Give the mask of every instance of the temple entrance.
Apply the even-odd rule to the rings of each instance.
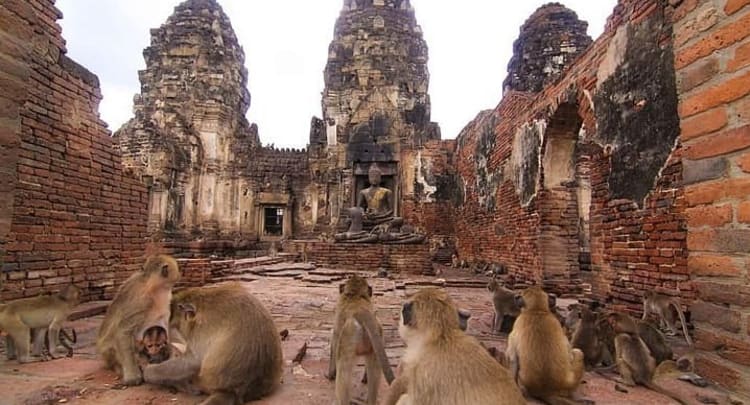
[[[577,140],[582,121],[577,111],[577,105],[565,103],[561,105],[551,119],[545,133],[542,163],[543,167],[540,204],[541,224],[539,242],[540,255],[542,260],[543,279],[548,283],[565,285],[572,279],[576,279],[580,271],[580,251],[582,246],[588,246],[588,242],[581,243],[581,239],[586,233],[582,228],[581,215],[588,215],[588,210],[582,210],[578,201],[591,199],[586,197],[577,178]]]
[[[283,236],[284,210],[282,207],[264,207],[263,224],[263,236],[270,237],[279,237]]]

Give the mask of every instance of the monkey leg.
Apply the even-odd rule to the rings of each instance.
[[[9,360],[16,360],[17,356],[16,350],[13,339],[9,335],[5,337],[5,339],[6,359]]]
[[[16,356],[20,364],[21,363],[27,363],[32,361],[30,354],[30,345],[31,329],[27,326],[19,319],[8,319],[5,326],[8,336],[13,342]]]
[[[137,364],[136,354],[134,351],[134,342],[132,336],[126,333],[116,336],[115,348],[121,369],[122,373],[122,384],[128,386],[140,385],[143,381],[143,376],[141,371]]]
[[[411,403],[408,398],[407,392],[408,384],[408,380],[402,375],[394,380],[391,384],[388,393],[384,402],[385,405],[408,405]]]
[[[377,405],[377,396],[382,374],[379,364],[374,353],[366,356],[366,376],[368,376],[367,387],[368,394],[367,397],[367,401],[368,405]]]
[[[352,372],[355,365],[355,357],[353,353],[341,353],[336,360],[336,378],[335,383],[336,401],[336,405],[350,405],[351,399],[351,382]],[[368,380],[374,378],[374,376],[368,376]]]
[[[242,402],[238,400],[238,399],[234,393],[224,392],[214,392],[204,401],[199,404],[202,405],[230,405],[241,404]]]
[[[624,384],[631,387],[636,385],[632,375],[632,371],[630,367],[624,360],[620,358],[617,361],[618,370],[623,383]]]

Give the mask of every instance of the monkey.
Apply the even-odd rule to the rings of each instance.
[[[675,309],[682,325],[682,329],[687,343],[692,347],[693,343],[687,329],[687,324],[679,303],[676,298],[663,295],[650,291],[646,291],[644,295],[643,306],[643,313],[642,320],[646,320],[650,312],[658,316],[661,328],[666,326],[672,336],[676,335],[674,315],[670,307]]]
[[[520,314],[520,310],[516,305],[514,298],[516,293],[500,285],[494,277],[487,283],[487,289],[493,293],[493,298],[494,316],[491,330],[495,333],[499,333],[503,331],[507,331],[512,328],[513,320]],[[507,322],[511,325],[507,328],[504,328]],[[509,320],[506,322],[506,317]]]
[[[238,282],[182,290],[175,294],[171,304],[170,330],[175,340],[184,342],[186,349],[184,353],[157,364],[150,364],[144,367],[143,376],[146,383],[178,387],[195,386],[197,391],[210,394],[202,405],[240,404],[266,396],[274,391],[280,385],[283,372],[283,358],[280,335],[268,310]]]
[[[124,386],[140,385],[143,381],[142,372],[138,366],[138,351],[136,342],[143,339],[145,332],[155,325],[161,327],[168,333],[168,325],[170,314],[170,301],[172,297],[172,288],[180,280],[180,271],[175,259],[167,255],[152,255],[147,258],[142,268],[130,276],[119,289],[108,309],[98,332],[97,343],[97,350],[104,360],[105,367],[118,373]]]
[[[60,333],[63,324],[76,306],[80,303],[82,291],[76,286],[72,284],[65,287],[56,294],[42,295],[35,297],[21,299],[0,305],[0,330],[4,330],[8,335],[6,339],[6,355],[9,360],[16,358],[21,363],[27,363],[32,361],[31,350],[31,341],[33,338],[35,355],[44,347],[44,340],[51,336],[52,340],[52,346],[49,351],[52,358],[57,352],[57,346],[61,344]]]
[[[532,286],[522,291],[516,298],[517,305],[522,309],[509,336],[506,352],[513,377],[530,396],[549,404],[570,403],[574,393],[581,381],[584,369],[584,356],[581,350],[572,348],[557,317],[550,310],[552,300],[539,286]]]
[[[162,326],[153,326],[145,331],[141,340],[136,341],[136,348],[138,351],[139,361],[139,365],[162,363],[171,357],[171,346],[169,342],[167,331]]]
[[[389,384],[395,379],[384,348],[382,333],[382,327],[374,315],[374,309],[371,301],[372,289],[364,278],[354,275],[339,286],[339,296],[335,313],[335,321],[330,346],[330,353],[327,377],[331,380],[335,380],[336,404],[343,405],[349,405],[351,401],[351,381],[352,371],[357,356],[365,356],[368,391],[367,403],[373,405],[377,403],[377,391],[379,386],[381,370]]]
[[[579,303],[573,303],[568,308],[568,312],[564,320],[563,324],[566,334],[569,339],[572,339],[573,334],[578,327],[581,319],[581,310],[580,310],[583,305]]]
[[[271,258],[277,258],[278,256],[278,249],[277,245],[275,241],[272,241],[269,248],[269,252],[268,253]]]
[[[670,346],[668,345],[664,336],[655,326],[647,321],[641,320],[635,320],[638,334],[648,348],[650,353],[654,357],[657,366],[667,360],[673,360],[673,352]]]
[[[424,288],[413,295],[402,306],[400,315],[399,334],[407,345],[400,367],[403,371],[391,386],[385,404],[434,405],[462,404],[485,405],[501,403],[506,404],[526,404],[519,387],[513,382],[510,372],[490,355],[487,349],[477,340],[461,330],[456,314],[457,310],[452,300],[444,290],[435,288]]]
[[[72,336],[68,334],[65,330],[61,328],[60,331],[60,336],[59,343],[67,350],[66,357],[72,357],[74,353],[73,346],[77,341],[77,334],[74,328],[71,328]],[[47,356],[52,359],[56,358],[52,353],[50,349],[49,336],[49,331],[45,329],[44,345],[43,356]],[[32,336],[34,336],[34,330],[32,330]]]
[[[639,336],[636,322],[629,316],[622,313],[615,312],[608,315],[608,319],[615,333],[616,361],[617,367],[624,384],[629,386],[642,385],[654,391],[670,397],[682,404],[688,403],[677,395],[657,385],[653,381],[654,373],[656,369],[656,361],[651,355],[647,346]]]
[[[595,367],[602,363],[608,365],[612,365],[612,355],[607,348],[606,343],[600,339],[600,334],[597,323],[597,315],[586,306],[580,305],[574,310],[580,318],[572,335],[571,342],[572,347],[579,349],[583,352],[584,358],[584,363],[587,369]]]

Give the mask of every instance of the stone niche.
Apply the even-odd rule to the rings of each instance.
[[[256,230],[260,240],[265,241],[273,241],[292,237],[293,231],[293,200],[288,193],[275,193],[261,192],[255,204],[255,218]]]
[[[369,187],[369,178],[368,173],[371,166],[375,163],[381,171],[381,186],[391,190],[393,197],[391,202],[394,215],[397,216],[399,212],[399,175],[398,162],[357,162],[353,164],[353,185],[351,199],[351,207],[356,206],[358,197],[360,191]]]

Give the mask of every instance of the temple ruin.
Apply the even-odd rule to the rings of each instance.
[[[520,29],[496,108],[480,112],[459,134],[444,134],[431,115],[427,46],[410,0],[344,0],[329,47],[320,112],[314,111],[306,150],[277,149],[260,143],[273,137],[244,117],[251,104],[244,50],[218,0],[185,0],[162,26],[151,30],[151,45],[143,51],[146,69],[137,73],[142,87],[134,99],[134,116],[112,135],[97,113],[101,95],[97,76],[67,57],[54,0],[1,1],[0,5],[0,228],[0,300],[5,301],[52,291],[72,282],[83,288],[88,302],[107,301],[150,252],[166,252],[180,258],[184,286],[236,280],[282,289],[284,282],[259,278],[275,271],[258,267],[292,263],[275,275],[308,285],[338,282],[348,269],[395,278],[383,294],[416,285],[438,285],[472,289],[481,297],[490,274],[517,286],[539,284],[559,298],[598,302],[641,316],[643,292],[654,291],[679,298],[689,318],[695,342],[695,372],[750,404],[750,134],[750,4],[748,0],[619,0],[600,38],[587,37],[587,23],[559,2],[540,6]]]

